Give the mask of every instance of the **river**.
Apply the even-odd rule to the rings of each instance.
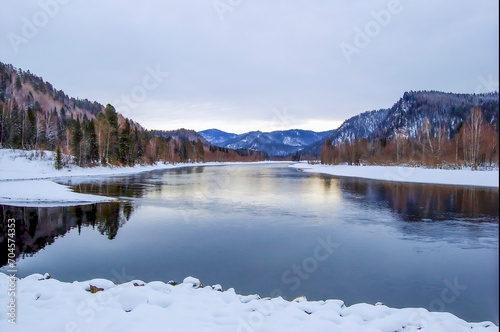
[[[423,307],[433,311],[448,311],[470,322],[489,320],[499,324],[498,189],[387,182],[306,173],[278,163],[272,164],[182,168],[127,176],[61,179],[55,181],[69,186],[80,192],[118,197],[118,202],[69,207],[36,208],[0,206],[3,219],[16,217],[18,253],[17,264],[20,277],[35,273],[50,273],[54,278],[65,281],[105,278],[118,282],[140,279],[146,282],[156,280],[181,282],[185,276],[196,276],[206,285],[220,284],[226,289],[234,287],[239,294],[280,295],[289,300],[304,295],[310,300],[341,299],[348,305],[361,302],[372,303],[381,302],[392,307]],[[0,246],[6,250],[6,228],[0,230]],[[6,273],[6,257],[0,271]]]

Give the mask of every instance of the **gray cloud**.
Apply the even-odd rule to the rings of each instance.
[[[362,111],[390,106],[407,90],[431,89],[458,92],[475,92],[483,77],[498,83],[498,1],[488,0],[478,2],[464,1],[396,1],[256,0],[144,1],[139,4],[130,0],[120,1],[42,0],[36,1],[10,2],[0,22],[0,60],[39,74],[70,95],[106,103],[120,100],[141,90],[149,68],[158,68],[170,74],[153,88],[145,90],[133,107],[118,105],[118,109],[149,128],[173,129],[180,126],[200,130],[215,126],[224,130],[239,132],[261,129],[283,129],[287,126],[317,130],[325,130]],[[355,46],[360,30],[369,34],[369,42],[347,58],[341,48],[342,43]],[[11,44],[13,34],[23,37],[26,21],[33,23],[38,31],[15,47]],[[276,116],[276,110],[287,110],[285,117]],[[384,16],[396,4],[397,13]],[[217,11],[214,4],[222,5],[226,12]],[[44,11],[49,19],[43,24]]]

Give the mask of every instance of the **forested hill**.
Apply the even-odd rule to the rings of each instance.
[[[167,138],[170,137],[176,139],[193,141],[197,142],[199,139],[203,146],[208,146],[211,144],[210,143],[206,141],[204,137],[197,132],[196,131],[182,128],[181,129],[164,131],[166,130],[152,130],[151,132],[155,135],[161,137]]]
[[[498,133],[499,107],[499,92],[480,94],[465,94],[447,93],[435,91],[411,91],[406,93],[390,108],[366,112],[355,116],[347,120],[336,130],[322,141],[312,145],[303,150],[303,154],[319,155],[321,147],[327,139],[334,145],[338,145],[364,139],[370,142],[374,140],[390,141],[398,135],[416,139],[420,134],[425,122],[430,136],[436,137],[439,132],[446,132],[448,139],[453,138],[467,121],[473,107],[481,110],[482,119],[491,126],[494,131]]]
[[[61,90],[56,89],[42,78],[31,73],[0,62],[0,148],[30,149],[38,149],[56,151],[72,156],[75,163],[81,166],[90,166],[98,164],[131,165],[138,163],[153,163],[159,161],[173,162],[202,161],[245,161],[262,160],[267,158],[267,154],[254,151],[238,151],[206,145],[196,149],[196,139],[191,140],[191,136],[160,133],[146,130],[136,122],[121,115],[109,104],[105,106],[97,102],[92,102],[86,99],[76,99],[68,96]]]
[[[498,92],[482,94],[459,94],[430,91],[406,92],[403,97],[389,109],[367,112],[346,120],[336,131],[327,137],[320,148],[320,159],[326,163],[356,163],[363,162],[386,163],[413,163],[431,166],[441,165],[447,167],[451,165],[458,167],[465,166],[478,167],[482,165],[498,165],[499,97]]]

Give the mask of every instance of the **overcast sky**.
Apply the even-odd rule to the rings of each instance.
[[[174,129],[182,127],[198,130],[213,128],[239,133],[254,130],[279,130],[295,128],[317,130],[334,129],[346,119],[364,111],[390,107],[408,90],[434,90],[470,93],[498,90],[499,54],[499,0],[445,0],[441,1],[421,0],[367,0],[345,1],[311,0],[149,0],[142,1],[119,0],[3,1],[0,25],[0,60],[39,75],[70,96],[95,100],[103,104],[111,103],[122,113],[150,129]]]

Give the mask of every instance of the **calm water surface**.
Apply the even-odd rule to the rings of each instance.
[[[498,252],[498,189],[394,183],[311,174],[289,168],[285,164],[185,168],[147,173],[125,177],[61,179],[56,182],[71,185],[80,192],[120,197],[119,202],[72,207],[38,208],[0,207],[3,219],[16,217],[18,230],[18,276],[48,272],[57,279],[66,281],[85,280],[100,277],[120,282],[133,279],[179,281],[190,275],[201,279],[205,285],[220,284],[226,289],[233,286],[239,294],[281,295],[289,300],[304,294],[309,300],[333,298],[345,300],[346,304],[382,302],[391,307],[424,307],[433,311],[449,311],[468,321],[490,320],[498,324],[499,299]],[[0,246],[6,251],[5,228],[0,229]],[[6,272],[6,258],[2,258],[0,272]]]

